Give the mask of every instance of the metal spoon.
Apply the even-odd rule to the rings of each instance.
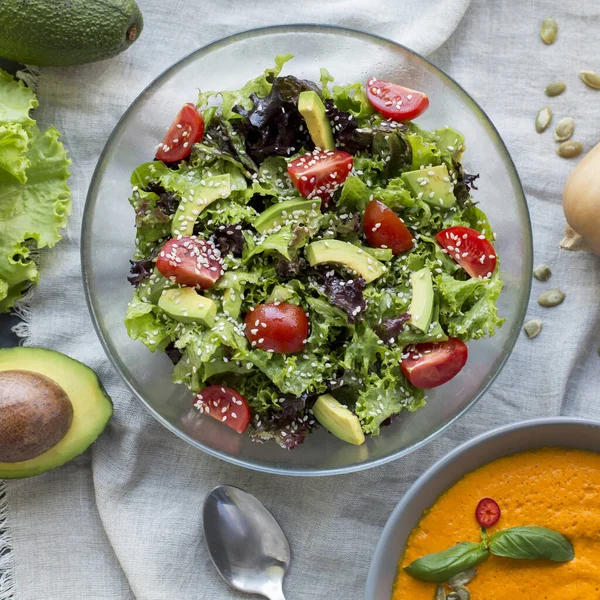
[[[204,504],[203,517],[205,540],[214,565],[225,580],[230,586],[242,592],[259,594],[271,600],[285,600],[282,587],[284,575],[290,564],[290,551],[288,542],[280,526],[268,510],[252,495],[238,488],[231,486],[220,486],[209,492]]]

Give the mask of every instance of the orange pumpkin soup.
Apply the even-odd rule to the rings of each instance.
[[[494,498],[501,508],[501,519],[488,530],[489,534],[512,527],[533,525],[547,527],[562,533],[573,545],[575,557],[571,562],[559,563],[543,560],[517,560],[493,556],[476,567],[478,574],[468,585],[473,600],[600,600],[600,454],[585,451],[559,448],[543,448],[498,459],[467,475],[442,495],[424,515],[409,537],[404,556],[400,562],[393,600],[433,600],[436,584],[420,582],[402,570],[413,561],[428,554],[443,551],[456,544],[467,541],[480,542],[480,529],[475,517],[475,509],[480,499],[487,497]]]

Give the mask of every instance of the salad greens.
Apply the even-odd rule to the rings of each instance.
[[[38,281],[39,273],[31,252],[45,246],[54,246],[61,238],[58,230],[65,227],[71,211],[71,198],[67,182],[70,162],[54,126],[42,132],[28,113],[39,105],[33,91],[4,71],[0,70],[0,312],[7,312],[31,284]]]
[[[416,411],[425,404],[425,391],[411,384],[399,366],[414,344],[442,342],[450,337],[466,341],[493,334],[502,323],[495,306],[502,287],[497,269],[490,277],[470,277],[436,241],[435,234],[452,226],[470,227],[492,241],[493,235],[485,215],[469,196],[474,177],[464,173],[455,150],[439,142],[439,135],[410,122],[387,121],[370,103],[363,84],[333,85],[333,77],[323,68],[319,85],[280,72],[291,55],[277,57],[275,66],[235,91],[199,93],[198,106],[206,124],[202,140],[194,145],[190,156],[174,165],[156,161],[138,166],[131,178],[137,234],[130,281],[136,287],[125,318],[128,334],[154,351],[166,351],[175,363],[173,380],[198,393],[211,383],[231,387],[247,399],[252,412],[250,434],[257,440],[273,439],[286,448],[296,447],[316,425],[311,408],[319,394],[330,393],[357,415],[366,434],[376,435],[390,419],[406,411]],[[201,292],[219,307],[212,327],[174,319],[157,305],[162,292],[176,285],[154,268],[163,244],[172,238],[173,219],[179,205],[196,195],[209,178],[228,175],[232,193],[205,205],[194,223],[193,235],[214,242],[221,251],[224,273],[214,286]],[[299,213],[261,234],[253,225],[261,213],[280,202],[303,198],[288,175],[288,162],[315,148],[298,107],[298,94],[312,89],[323,101],[337,148],[353,155],[353,170],[330,202]],[[302,351],[285,355],[253,347],[245,335],[244,315],[256,305],[280,301],[298,305],[308,312],[311,330]],[[374,197],[400,215],[414,237],[412,250],[395,255],[387,248],[371,248],[364,238],[363,213]],[[385,266],[383,274],[370,283],[339,264],[309,266],[305,248],[315,240],[340,240],[351,244]],[[448,209],[433,205],[411,189],[402,176],[405,172],[438,167],[447,169],[454,190],[453,205]],[[425,267],[432,273],[434,293],[431,323],[425,332],[408,323],[412,297],[411,274]],[[239,312],[226,310],[228,293],[241,300]]]

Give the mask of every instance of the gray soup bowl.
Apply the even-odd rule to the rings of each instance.
[[[398,562],[404,551],[405,545],[412,530],[418,523],[424,511],[435,503],[438,497],[468,473],[494,460],[517,452],[544,447],[566,447],[600,452],[600,422],[586,419],[555,417],[524,421],[499,428],[479,436],[463,444],[436,463],[411,486],[392,513],[382,533],[373,557],[366,584],[365,600],[390,600],[396,576]]]

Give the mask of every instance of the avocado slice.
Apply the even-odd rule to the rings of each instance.
[[[24,460],[0,462],[0,479],[12,479],[29,477],[49,471],[66,463],[85,451],[105,429],[113,413],[112,402],[93,370],[81,363],[61,353],[42,348],[28,347],[17,347],[8,349],[0,349],[0,375],[8,376],[22,373],[37,376],[39,381],[50,380],[50,386],[44,381],[44,386],[50,393],[60,390],[70,403],[72,412],[66,431],[60,430],[62,435],[56,443],[40,454]],[[38,448],[42,450],[46,446],[48,430],[34,431],[37,421],[19,422],[23,414],[20,409],[34,416],[34,411],[48,411],[46,401],[40,402],[42,396],[39,388],[30,389],[30,393],[20,393],[11,400],[7,385],[1,387],[4,401],[0,400],[0,438],[5,441],[10,438],[12,441],[25,434],[17,428],[24,426],[28,435],[32,432],[38,437]],[[56,397],[52,403],[57,407]],[[25,380],[21,386],[27,386]],[[18,404],[27,402],[25,406]]]
[[[411,274],[412,294],[412,299],[409,311],[411,317],[410,324],[427,334],[432,319],[434,295],[431,271],[425,267]]]
[[[393,257],[393,251],[388,248],[378,248],[364,247],[364,251],[371,255],[373,257],[380,261],[385,262],[390,261]]]
[[[320,213],[321,200],[316,198],[311,200],[297,198],[281,202],[271,206],[261,213],[253,223],[254,228],[261,234],[271,231],[280,225],[284,225],[290,219],[300,222],[308,216],[315,216]]]
[[[239,317],[243,298],[244,284],[248,282],[256,283],[259,279],[258,274],[235,270],[224,273],[217,281],[214,286],[215,289],[220,289],[224,290],[222,304],[223,310],[236,320]]]
[[[438,208],[448,208],[452,206],[456,203],[456,199],[453,193],[453,185],[446,165],[435,166],[403,173],[401,177],[411,191],[417,198],[421,198],[426,202],[431,205]]]
[[[436,145],[442,150],[450,153],[453,159],[459,162],[465,149],[465,140],[464,136],[453,128],[447,127],[446,127],[432,131],[436,137]]]
[[[172,226],[172,234],[175,238],[180,235],[185,236],[189,236],[193,234],[194,226],[199,215],[205,207],[217,200],[228,197],[231,193],[231,183],[230,176],[228,174],[208,177],[199,184],[192,188],[194,192],[187,198],[182,198],[173,217]]]
[[[362,249],[349,243],[337,240],[320,240],[307,245],[305,251],[306,257],[311,267],[323,263],[335,263],[344,265],[357,273],[363,277],[367,283],[371,282],[379,277],[385,272],[386,268],[383,264]]]
[[[300,93],[298,103],[298,110],[305,120],[312,140],[317,148],[324,150],[335,150],[335,142],[330,122],[326,114],[326,109],[322,101],[316,92],[309,90]]]
[[[200,295],[191,287],[185,287],[183,288],[173,288],[165,291],[161,296],[158,302],[158,306],[174,319],[181,322],[188,323],[199,323],[211,328],[216,316],[217,308],[215,303],[210,299]]]
[[[360,445],[364,443],[365,437],[358,417],[348,409],[342,405],[330,394],[325,394],[318,397],[312,409],[316,420],[326,429],[335,436],[348,443],[356,445]]]

